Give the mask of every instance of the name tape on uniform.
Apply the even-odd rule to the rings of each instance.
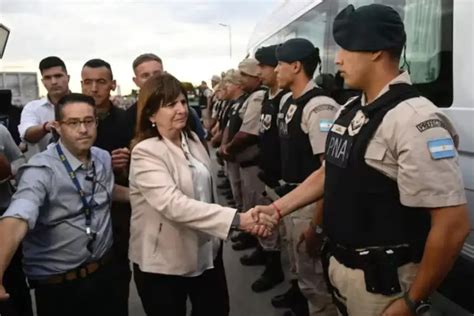
[[[455,157],[456,153],[455,146],[453,140],[450,138],[444,138],[440,139],[436,139],[428,141],[428,147],[430,152],[433,159],[437,160],[447,158],[451,158]]]
[[[438,119],[431,119],[424,121],[416,125],[416,128],[422,133],[427,130],[434,128],[442,128],[447,129],[446,124],[440,120]]]
[[[320,126],[320,131],[323,132],[329,132],[334,122],[333,120],[321,119],[319,124]]]

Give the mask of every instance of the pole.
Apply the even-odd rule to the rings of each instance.
[[[228,28],[229,40],[229,56],[231,60],[232,58],[232,34],[231,25],[226,24],[222,23],[218,23],[220,26]]]
[[[232,34],[231,27],[232,26],[228,25],[229,31],[229,54],[231,60],[232,58]]]

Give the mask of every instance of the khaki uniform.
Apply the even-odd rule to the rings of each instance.
[[[259,168],[257,164],[246,167],[240,167],[240,171],[242,182],[242,188],[243,204],[244,210],[247,210],[262,202],[262,196],[265,186],[263,182],[258,178]],[[240,113],[243,121],[240,130],[242,132],[253,135],[258,136],[260,127],[260,119],[262,103],[265,91],[261,90],[254,92],[248,97],[243,106]],[[241,152],[236,155],[237,162],[256,161],[260,150],[256,144],[246,148]]]
[[[308,300],[309,309],[310,315],[325,315],[334,312],[334,308],[331,303],[331,299],[327,291],[327,287],[325,283],[320,259],[314,259],[309,257],[306,252],[304,242],[300,247],[300,251],[297,250],[297,245],[301,234],[307,229],[315,211],[316,204],[313,203],[292,213],[284,220],[290,264],[294,269],[298,280],[298,284],[303,294]],[[303,110],[301,126],[302,130],[309,135],[309,138],[314,155],[324,154],[325,150],[325,146],[328,128],[322,122],[333,121],[340,106],[333,99],[323,96],[319,96],[310,100]],[[310,81],[307,85],[302,93],[302,95],[316,86],[314,82]],[[286,95],[283,99],[287,100]],[[319,313],[324,310],[323,314]]]
[[[436,155],[441,149],[430,146],[431,142],[441,139],[452,139],[457,148],[459,141],[458,136],[453,126],[447,117],[434,105],[427,99],[421,96],[404,101],[387,113],[368,145],[365,157],[367,164],[397,182],[400,193],[400,204],[411,207],[438,208],[466,204],[466,198],[462,176],[455,147],[452,149],[454,157],[437,159]],[[329,276],[332,284],[339,292],[338,299],[345,303],[351,316],[380,315],[389,304],[402,295],[386,296],[369,293],[365,290],[364,274],[362,270],[346,268],[333,257],[330,259]],[[398,273],[402,290],[409,289],[417,273],[418,265],[409,264],[399,268]],[[379,93],[378,98],[389,90],[389,85],[400,83],[411,83],[408,73],[404,72],[393,80]],[[367,103],[362,96],[362,105]]]

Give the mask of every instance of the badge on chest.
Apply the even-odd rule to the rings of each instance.
[[[272,116],[271,114],[261,114],[260,121],[260,131],[263,132],[264,132],[270,129],[271,128]]]
[[[293,118],[295,113],[297,109],[297,105],[293,104],[291,104],[286,114],[285,119],[285,123],[288,124],[290,123]]]
[[[348,132],[350,136],[354,136],[358,134],[363,126],[369,121],[369,120],[361,110],[359,110],[354,117],[350,123],[348,127]]]

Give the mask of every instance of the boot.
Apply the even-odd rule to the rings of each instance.
[[[271,299],[271,304],[276,308],[290,308],[295,304],[296,298],[300,295],[302,296],[301,292],[298,286],[298,282],[297,279],[293,279],[292,281],[291,279],[291,286],[285,293],[276,296]]]
[[[232,248],[237,251],[249,249],[257,246],[258,242],[257,238],[249,234],[246,234],[246,237],[232,245]]]
[[[309,316],[309,308],[307,299],[303,296],[302,296],[297,299],[297,303],[293,306],[292,305],[291,310],[295,315],[296,316]]]
[[[249,266],[264,265],[266,262],[266,255],[263,249],[260,245],[257,245],[257,248],[250,254],[245,255],[240,258],[240,261],[242,265]]]
[[[251,286],[253,291],[257,293],[263,292],[271,289],[282,282],[284,279],[284,275],[281,264],[280,251],[264,251],[266,261],[265,265],[265,269],[260,278],[255,281]]]

